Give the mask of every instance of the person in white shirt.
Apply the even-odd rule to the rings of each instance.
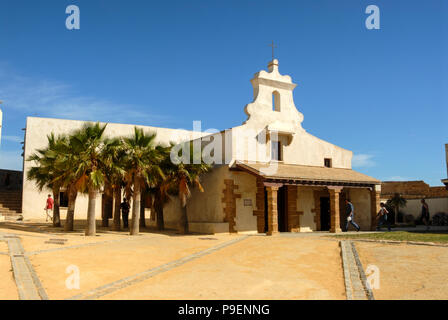
[[[387,209],[386,208],[384,203],[380,203],[380,209],[377,215],[378,223],[376,230],[378,231],[380,230],[382,225],[386,223],[388,228],[388,231],[391,231],[391,226],[389,220],[388,222],[388,218],[387,214],[389,213]]]

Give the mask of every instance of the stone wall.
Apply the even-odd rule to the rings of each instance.
[[[21,190],[22,188],[23,173],[21,171],[9,170],[0,169],[0,190]]]
[[[448,213],[448,190],[444,187],[431,187],[423,181],[405,181],[401,182],[382,182],[381,202],[385,202],[389,199],[396,193],[398,193],[408,201],[404,208],[400,208],[400,212],[406,215],[412,215],[415,219],[419,219],[421,216],[421,199],[425,199],[429,207],[431,215],[441,212]]]
[[[431,187],[423,181],[402,181],[398,182],[383,182],[382,185],[381,199],[387,199],[391,197],[396,193],[398,193],[406,199],[438,198],[448,197],[448,190],[445,189],[445,187]]]

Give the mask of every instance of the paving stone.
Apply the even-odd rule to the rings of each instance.
[[[365,285],[365,277],[364,272],[361,264],[357,260],[357,256],[356,249],[350,240],[342,240],[340,243],[342,259],[343,268],[344,272],[344,279],[346,290],[347,300],[362,300],[373,299],[373,294],[369,293]]]
[[[7,241],[14,277],[18,291],[20,300],[37,300],[48,299],[48,298],[41,284],[39,279],[27,257],[24,253],[24,250],[21,244],[19,237],[11,235],[3,234],[3,239]]]

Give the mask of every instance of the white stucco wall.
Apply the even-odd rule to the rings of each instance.
[[[201,183],[204,189],[204,192],[200,192],[197,188],[192,190],[191,198],[188,202],[187,207],[187,214],[190,222],[223,222],[224,217],[222,200],[223,196],[224,182],[229,176],[229,171],[227,166],[223,165],[214,167],[211,171],[205,174],[201,178]]]
[[[81,121],[46,118],[27,117],[25,143],[25,160],[37,149],[46,147],[48,143],[46,136],[53,132],[56,135],[69,133],[74,130],[82,127],[87,122]],[[24,170],[23,191],[22,210],[24,219],[45,219],[44,207],[47,195],[51,190],[38,191],[34,182],[28,181],[26,173],[29,168],[34,165],[32,162],[24,161]],[[203,135],[203,133],[184,130],[161,128],[146,126],[137,126],[147,132],[157,132],[156,142],[166,144],[170,142],[180,142],[194,139]],[[105,136],[109,137],[126,136],[132,135],[135,125],[109,123],[106,128],[105,132]],[[75,219],[85,219],[87,214],[88,196],[79,193],[76,203],[75,214]],[[96,218],[101,219],[101,196],[99,195],[96,202]],[[66,209],[61,208],[61,217],[65,220]],[[167,211],[175,210],[175,204],[169,204]]]
[[[257,225],[256,216],[253,215],[253,211],[256,204],[256,178],[248,173],[242,172],[230,171],[227,165],[216,166],[209,172],[203,175],[201,179],[201,183],[205,192],[201,192],[197,189],[193,189],[191,198],[188,202],[187,207],[187,213],[189,221],[193,223],[224,223],[224,206],[222,202],[225,186],[224,179],[232,179],[238,188],[233,191],[242,197],[236,199],[236,206],[235,229],[240,233],[254,233],[257,229]],[[244,199],[251,199],[252,206],[244,206]]]
[[[370,230],[371,224],[371,199],[370,190],[363,188],[352,188],[348,189],[347,194],[351,201],[354,207],[355,221],[361,228],[361,230]],[[345,211],[340,213],[345,217],[346,217]],[[353,226],[348,227],[353,231]]]
[[[279,135],[279,140],[283,142],[283,163],[288,164],[315,166],[324,166],[324,159],[328,158],[332,159],[332,166],[336,168],[346,168],[351,169],[351,161],[353,153],[316,137],[303,130],[297,130],[291,140],[285,136]],[[271,159],[270,139],[265,143],[261,143],[257,142],[257,136],[263,134],[267,124],[259,124],[256,128],[246,125],[233,128],[231,133],[232,139],[232,160],[259,162],[269,162]],[[289,145],[283,141],[290,141]]]
[[[169,201],[164,207],[164,224],[166,228],[177,229],[181,214],[181,210],[179,198],[176,196],[171,196]],[[154,221],[154,226],[156,223],[156,221]]]
[[[448,214],[448,198],[430,198],[425,200],[428,205],[430,214],[430,217],[439,212],[443,212]],[[406,214],[411,214],[414,218],[419,219],[421,216],[421,207],[422,209],[421,199],[408,199],[407,202],[406,207],[400,209],[400,211]]]

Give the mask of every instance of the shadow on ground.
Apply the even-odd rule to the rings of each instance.
[[[0,222],[0,230],[5,232],[11,230],[34,233],[38,233],[60,235],[78,235],[84,236],[85,228],[85,221],[74,221],[74,231],[65,231],[63,225],[64,221],[62,221],[62,227],[54,227],[52,223],[34,222]],[[174,237],[182,237],[190,235],[207,235],[205,234],[199,234],[195,233],[181,234],[176,231],[178,230],[172,229],[158,230],[157,228],[150,226],[140,228],[139,234],[159,234]],[[123,229],[119,231],[115,231],[111,230],[111,227],[102,227],[97,225],[96,230],[97,236],[104,234],[111,234],[129,236],[129,229]]]

